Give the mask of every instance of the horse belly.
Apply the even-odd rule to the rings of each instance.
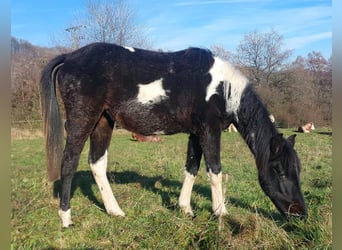
[[[122,127],[130,131],[138,133],[143,135],[162,134],[173,134],[181,132],[187,132],[188,130],[187,122],[179,118],[176,113],[170,111],[169,107],[165,104],[151,105],[141,104],[137,102],[130,102],[121,106],[119,110],[115,114],[115,121]]]

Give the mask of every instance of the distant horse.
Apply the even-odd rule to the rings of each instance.
[[[315,130],[315,128],[313,122],[310,122],[302,126],[298,127],[298,132],[306,133],[310,133],[311,131]]]
[[[90,138],[89,164],[102,196],[106,212],[111,215],[125,216],[114,196],[106,175],[107,161],[107,151],[112,135],[114,121],[127,130],[144,135],[185,133],[189,133],[185,176],[179,199],[179,205],[185,213],[193,215],[190,203],[192,189],[203,154],[211,185],[213,213],[218,216],[227,214],[223,196],[220,154],[220,141],[221,131],[231,123],[235,126],[255,157],[260,184],[263,190],[283,215],[306,215],[306,207],[300,186],[300,162],[294,149],[295,134],[286,139],[279,133],[271,122],[267,111],[246,78],[230,64],[213,55],[210,51],[197,48],[191,48],[171,53],[157,52],[103,43],[94,43],[67,54],[62,54],[51,60],[43,70],[40,83],[49,179],[53,182],[61,177],[61,189],[59,215],[65,228],[71,225],[70,195],[72,179],[78,165],[81,152],[88,137]],[[65,127],[67,134],[65,147],[63,152],[63,126],[56,95],[56,88],[58,88],[64,105],[66,117]]]
[[[275,123],[275,118],[273,114],[271,114],[270,113],[269,118],[272,123]]]
[[[136,133],[132,132],[132,138],[137,141],[140,142],[160,142],[161,140],[161,138],[159,136],[155,135],[150,135],[146,136]]]
[[[228,129],[227,127],[228,132],[237,132],[237,130],[233,123],[231,123],[228,127]]]

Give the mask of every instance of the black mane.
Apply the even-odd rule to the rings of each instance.
[[[270,144],[271,138],[278,134],[277,130],[270,120],[269,118],[269,114],[264,105],[260,99],[251,85],[249,85],[245,90],[241,99],[240,106],[238,113],[238,120],[236,126],[243,138],[253,154],[255,158],[258,169],[264,172],[266,169],[270,154]]]

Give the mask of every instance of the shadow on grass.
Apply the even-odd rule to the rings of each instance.
[[[259,214],[266,218],[276,221],[280,222],[284,222],[285,220],[283,216],[277,211],[275,210],[271,212],[261,208],[258,208],[257,210]],[[230,197],[229,200],[230,203],[237,207],[240,207],[245,209],[253,213],[256,211],[255,207],[253,207],[249,204],[242,200],[234,197]]]
[[[333,132],[317,132],[318,134],[325,135],[332,136]]]
[[[333,132],[329,131],[321,131],[317,132],[311,132],[311,133],[312,134],[316,134],[323,135],[332,136],[333,134]],[[305,133],[301,132],[297,130],[292,130],[292,132],[299,134],[310,134],[310,133]]]
[[[182,183],[178,181],[166,179],[161,176],[153,176],[153,177],[141,175],[133,171],[126,171],[122,172],[112,172],[106,173],[110,183],[123,184],[138,183],[143,189],[151,191],[159,195],[162,199],[162,204],[170,210],[174,210],[178,209],[177,204],[172,203],[173,198],[178,199],[179,191],[171,191],[174,190],[180,190]],[[91,171],[79,171],[75,173],[72,184],[71,193],[71,197],[73,197],[75,190],[79,188],[83,195],[86,197],[97,206],[105,210],[103,203],[99,201],[92,190],[92,186],[97,184],[96,183]],[[195,184],[192,191],[210,200],[211,196],[210,184],[206,185]],[[270,219],[280,222],[284,222],[284,218],[276,211],[272,212],[259,208],[257,212],[264,217]],[[229,202],[235,206],[245,209],[253,213],[255,212],[255,208],[239,198],[230,197]],[[61,183],[59,180],[54,183],[53,194],[55,198],[60,197]],[[168,190],[166,191],[162,190],[164,186]],[[193,204],[193,208],[196,209],[196,204]],[[161,187],[155,184],[160,183]]]

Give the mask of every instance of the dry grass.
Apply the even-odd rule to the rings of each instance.
[[[41,138],[43,137],[43,133],[41,129],[31,129],[15,128],[11,128],[11,136],[12,140],[19,140],[28,139]]]

